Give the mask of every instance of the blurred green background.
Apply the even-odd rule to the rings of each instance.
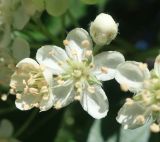
[[[40,46],[47,44],[54,44],[62,46],[62,42],[68,32],[75,27],[81,27],[88,30],[90,22],[94,20],[97,15],[102,12],[110,14],[119,24],[119,33],[116,39],[109,45],[104,47],[102,50],[116,50],[122,52],[126,58],[126,60],[133,60],[147,62],[149,67],[152,69],[155,57],[160,53],[160,0],[100,0],[97,5],[87,5],[77,0],[71,0],[68,11],[63,15],[59,17],[51,17],[45,11],[41,16],[41,22],[37,23],[41,26],[35,26],[38,24],[33,21],[24,28],[23,32],[14,32],[23,36],[29,41],[31,48],[31,57],[35,58],[35,53]],[[21,111],[16,109],[14,104],[15,96],[9,96],[7,103],[0,100],[0,119],[7,118],[13,123],[16,133],[21,128],[27,129],[17,138],[23,142],[160,142],[160,134],[154,134],[149,132],[145,127],[138,131],[137,130],[125,133],[120,129],[120,125],[116,122],[115,118],[119,109],[124,102],[125,98],[132,96],[133,94],[122,92],[117,82],[113,80],[104,83],[103,87],[108,97],[110,107],[108,115],[104,119],[96,121],[84,111],[78,102],[74,102],[67,107],[60,110],[56,110],[52,109],[48,111],[35,114],[35,109],[28,111]],[[0,88],[1,93],[5,93],[6,89]],[[48,29],[48,32],[44,31],[44,27]]]

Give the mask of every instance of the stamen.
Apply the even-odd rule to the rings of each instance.
[[[25,110],[31,109],[29,108],[31,107],[27,104],[23,104],[23,106],[22,106],[24,109]]]
[[[81,83],[80,82],[76,82],[75,85],[76,88],[80,88],[81,87]]]
[[[74,70],[72,75],[75,77],[80,77],[82,74],[81,70]]]
[[[60,109],[62,106],[61,102],[59,101],[57,101],[54,107],[57,109]]]
[[[80,101],[81,100],[81,96],[80,95],[76,95],[74,98],[75,100]]]
[[[21,99],[22,97],[22,95],[18,93],[17,92],[16,97],[17,99]]]
[[[155,123],[154,123],[150,126],[150,130],[155,133],[156,133],[160,132],[160,126]]]
[[[142,94],[142,98],[145,103],[148,104],[151,102],[151,98],[146,94]],[[148,91],[147,93],[149,93]]]
[[[120,85],[121,90],[125,92],[127,92],[129,89],[128,85],[125,83],[124,83]]]
[[[143,63],[139,63],[139,66],[142,71],[146,69],[147,68],[147,64]]]
[[[74,49],[72,49],[71,52],[72,55],[76,55],[77,57],[78,54],[76,50]]]
[[[63,40],[63,42],[64,46],[68,46],[69,44],[69,40]]]
[[[39,103],[35,103],[34,105],[33,103],[33,106],[39,108]]]
[[[23,80],[23,85],[27,85],[27,84],[26,80]]]
[[[29,93],[34,94],[32,95],[38,94],[38,89],[34,88],[29,88]]]
[[[58,81],[57,79],[57,83],[60,85],[63,85],[64,84],[64,80],[59,79]]]
[[[143,115],[138,115],[135,119],[133,123],[142,124],[146,123],[145,122],[145,119]]]
[[[49,98],[49,96],[47,95],[45,95],[41,98],[44,100],[48,100]]]
[[[81,43],[81,45],[85,48],[89,48],[90,44],[91,43],[87,40],[83,40]]]
[[[47,86],[42,86],[41,91],[40,89],[40,93],[47,93],[48,91],[48,90]]]
[[[134,103],[134,102],[131,98],[127,98],[126,101],[126,103],[125,104],[129,106],[133,105]]]
[[[153,111],[158,112],[160,112],[160,107],[158,105],[154,104],[151,106],[151,107]]]
[[[108,72],[108,68],[103,66],[101,68],[101,72],[107,74]]]
[[[78,88],[77,91],[78,94],[81,94],[82,92],[82,88]]]
[[[86,50],[85,53],[86,58],[87,57],[91,56],[93,52],[90,50]]]
[[[50,51],[47,53],[51,56],[54,56],[55,55],[54,51]]]
[[[88,92],[92,94],[95,93],[95,87],[91,86],[87,86],[89,87],[87,88]]]

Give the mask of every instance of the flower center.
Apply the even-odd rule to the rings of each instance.
[[[77,62],[69,60],[68,63],[69,67],[66,71],[66,74],[68,74],[72,80],[76,81],[85,80],[83,79],[88,80],[89,80],[90,75],[91,71],[92,68],[91,63],[87,63],[86,61],[81,62]]]

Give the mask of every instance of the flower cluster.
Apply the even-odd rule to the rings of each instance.
[[[124,62],[126,63],[120,65],[117,70],[116,77],[117,81],[121,84],[123,90],[127,91],[128,89],[132,92],[136,93],[133,97],[132,99],[128,98],[127,97],[126,102],[122,107],[119,112],[117,117],[117,121],[123,125],[124,129],[133,129],[141,126],[148,122],[150,119],[152,122],[151,126],[150,124],[150,129],[154,132],[160,132],[160,55],[156,58],[155,62],[154,69],[149,72],[149,71],[146,65],[141,63],[133,62]]]
[[[14,91],[16,95],[16,106],[22,110],[26,110],[30,109],[34,107],[38,107],[42,111],[46,110],[53,106],[57,109],[59,109],[67,105],[75,100],[79,100],[84,110],[88,112],[93,118],[99,119],[106,116],[108,111],[108,100],[105,93],[102,88],[102,81],[106,81],[114,78],[117,66],[124,62],[124,58],[122,54],[116,51],[109,51],[103,52],[93,57],[93,45],[92,40],[88,32],[81,28],[76,28],[69,32],[66,38],[63,42],[66,50],[56,46],[47,45],[42,47],[37,51],[36,58],[39,64],[38,64],[33,60],[28,58],[24,59],[17,64],[17,68],[16,72],[12,76],[10,86]]]

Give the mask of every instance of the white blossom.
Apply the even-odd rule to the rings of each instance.
[[[45,69],[34,60],[29,58],[26,58],[22,60],[16,65],[17,68],[13,75],[12,74],[10,85],[11,88],[16,95],[16,101],[15,103],[17,108],[18,108],[21,110],[28,110],[34,107],[36,107],[40,109],[41,111],[45,111],[49,109],[53,106],[53,101],[52,88],[51,90],[52,84],[52,75],[49,71]]]
[[[15,68],[15,62],[13,58],[11,56],[9,50],[8,50],[5,48],[0,48],[0,70],[1,68],[0,75],[0,86],[4,87],[8,87],[9,89],[9,86],[10,78]]]
[[[90,29],[90,33],[93,39],[96,44],[102,46],[106,44],[108,44],[117,36],[118,30],[118,25],[109,14],[101,13],[101,15],[100,13],[92,23],[91,21]]]
[[[147,68],[146,64],[144,64],[136,62],[125,62],[118,66],[116,75],[115,77],[117,81],[122,85],[120,86],[126,86],[126,88],[132,92],[136,93],[135,94],[132,99],[127,99],[125,104],[122,107],[119,112],[117,117],[117,121],[122,124],[125,129],[133,129],[141,126],[145,124],[148,120],[152,120],[153,123],[150,127],[152,132],[160,132],[160,55],[156,58],[155,62],[154,69],[149,72],[148,68]]]
[[[106,116],[108,111],[108,101],[105,92],[103,91],[101,81],[109,80],[114,78],[116,67],[121,63],[125,61],[123,55],[118,52],[114,51],[104,52],[100,54],[93,57],[92,50],[92,41],[89,35],[85,30],[80,28],[76,28],[70,32],[64,41],[65,50],[59,47],[55,46],[44,46],[37,51],[36,60],[46,68],[51,70],[54,76],[54,88],[53,86],[54,107],[58,109],[67,105],[74,100],[79,100],[84,110],[88,112],[93,118],[99,119]]]

